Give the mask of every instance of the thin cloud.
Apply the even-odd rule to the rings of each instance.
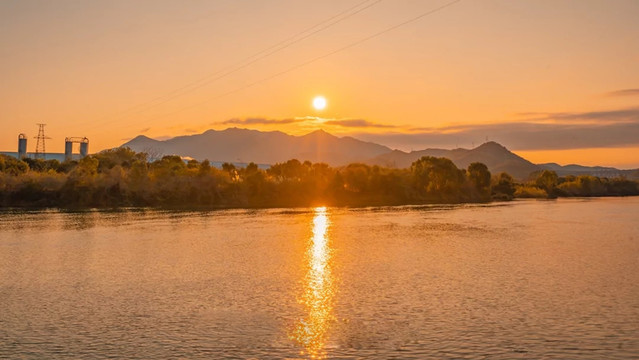
[[[551,113],[541,112],[519,112],[514,114],[512,114],[516,117],[531,117],[546,116]]]
[[[198,131],[194,129],[188,128],[184,130],[185,132],[190,133],[197,133]]]
[[[293,118],[279,119],[273,119],[254,117],[252,118],[246,118],[242,119],[238,118],[233,118],[222,122],[214,123],[215,124],[227,125],[231,124],[236,125],[277,125],[297,123],[304,121],[304,119]]]
[[[150,127],[146,127],[148,128],[145,128],[139,131],[141,133],[146,133],[152,129]]]
[[[367,120],[361,119],[345,119],[343,120],[331,120],[324,122],[324,124],[344,127],[355,128],[396,128],[396,126],[376,123]]]
[[[274,119],[258,117],[242,118],[234,118],[220,122],[212,123],[212,125],[280,125],[302,123],[308,122],[312,123],[349,128],[397,128],[397,126],[383,124],[377,123],[362,119],[343,119],[325,118],[309,116],[299,117],[279,119]]]
[[[575,122],[584,121],[597,123],[622,122],[628,123],[633,122],[639,122],[639,108],[627,108],[629,109],[624,109],[605,111],[581,112],[568,112],[530,113],[532,112],[514,114],[517,116],[524,117],[524,120],[529,122],[538,121],[549,121],[570,123]]]
[[[606,93],[605,95],[610,97],[614,97],[635,96],[639,96],[639,89],[621,89],[623,90],[619,90]]]
[[[406,127],[407,131],[416,133],[423,132],[436,132],[440,129],[432,127]]]
[[[489,140],[498,142],[513,150],[556,150],[585,148],[639,146],[639,123],[577,124],[563,124],[520,122],[467,126],[460,130],[448,128],[442,128],[435,131],[427,131],[407,134],[398,132],[380,134],[366,133],[352,135],[363,140],[371,141],[397,148],[419,150],[429,148],[438,148],[473,147]]]

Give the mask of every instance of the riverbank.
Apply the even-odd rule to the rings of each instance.
[[[465,169],[459,169],[447,158],[424,157],[413,163],[410,168],[401,169],[355,164],[334,168],[322,163],[301,162],[294,159],[274,165],[265,170],[252,163],[241,169],[226,163],[219,169],[211,166],[209,162],[185,161],[176,156],[166,156],[154,162],[147,162],[146,154],[120,148],[88,156],[82,160],[60,163],[54,160],[20,160],[0,156],[0,207],[45,208],[110,208],[129,207],[182,208],[262,208],[332,206],[349,206],[353,207],[433,204],[485,203],[495,200],[503,201],[515,198],[547,198],[579,196],[620,196],[639,195],[639,182],[621,178],[611,179],[588,176],[558,177],[552,170],[532,175],[529,181],[517,181],[505,173],[491,174],[483,163],[472,163]]]

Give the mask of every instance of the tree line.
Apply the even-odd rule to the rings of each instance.
[[[221,169],[211,166],[209,161],[184,160],[178,156],[165,156],[158,160],[149,161],[146,153],[137,153],[127,148],[119,148],[101,152],[81,159],[62,162],[27,158],[22,160],[0,155],[0,207],[115,207],[138,206],[167,207],[288,207],[325,205],[332,206],[367,206],[442,203],[465,203],[510,200],[516,197],[604,196],[639,195],[639,183],[621,178],[610,179],[587,176],[558,177],[553,171],[542,171],[529,181],[522,183],[517,182],[507,173],[492,175],[483,163],[472,163],[465,169],[460,169],[448,158],[423,157],[404,170],[356,163],[341,167],[332,167],[324,163],[301,162],[295,159],[273,165],[265,171],[252,162],[243,168],[225,162]]]

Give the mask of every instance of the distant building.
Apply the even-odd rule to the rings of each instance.
[[[74,137],[66,137],[65,140],[65,155],[64,160],[70,160],[74,158],[73,151],[73,143],[80,143],[80,159],[88,155],[88,149],[89,141],[87,137],[82,138]]]
[[[78,160],[88,155],[88,149],[89,141],[87,137],[79,138],[65,138],[65,153],[45,153],[27,152],[27,136],[21,132],[18,137],[18,152],[0,152],[0,154],[13,157],[20,159],[27,158],[41,158],[45,160],[52,160],[54,159],[63,162],[66,160]],[[73,143],[80,143],[79,153],[73,154]]]
[[[43,156],[41,155],[38,157],[47,160],[52,160],[54,159],[64,163],[65,159],[65,153],[47,153]],[[18,152],[0,152],[1,156],[2,155],[10,156],[16,158],[29,158],[36,159],[36,152],[28,152],[23,156],[21,157]],[[79,154],[73,154],[73,160],[78,160],[82,158]]]
[[[27,155],[27,138],[25,134],[21,133],[18,138],[18,158],[22,159],[26,157]]]

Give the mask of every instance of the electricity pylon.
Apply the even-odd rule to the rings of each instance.
[[[45,136],[44,129],[44,128],[46,124],[37,124],[39,127],[38,136],[36,137],[37,141],[35,154],[35,158],[41,158],[45,159],[45,140],[50,138]]]

